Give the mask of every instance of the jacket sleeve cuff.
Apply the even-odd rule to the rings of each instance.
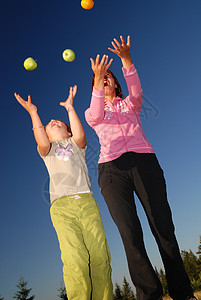
[[[122,69],[124,77],[132,75],[137,72],[137,71],[134,66],[133,64],[127,68],[123,68],[122,66]]]
[[[104,89],[102,90],[97,90],[97,89],[93,87],[92,94],[94,97],[100,98],[104,98],[105,97],[105,93]]]

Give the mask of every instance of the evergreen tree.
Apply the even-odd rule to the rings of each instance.
[[[201,235],[200,238],[200,243],[198,247],[198,251],[195,253],[199,255],[198,258],[197,263],[198,265],[198,269],[199,277],[201,276]]]
[[[197,264],[197,268],[198,278],[197,280],[193,280],[192,282],[192,286],[195,292],[196,291],[200,291],[201,289],[201,234],[200,237],[200,243],[198,247],[198,251],[195,253],[198,254]]]
[[[185,269],[188,275],[191,282],[199,279],[199,275],[198,260],[197,258],[191,250],[189,252],[187,251],[181,251],[181,253]]]
[[[123,296],[122,295],[120,286],[116,283],[115,286],[115,291],[113,295],[113,299],[116,300],[123,300]]]
[[[164,271],[160,268],[159,273],[159,279],[161,283],[163,290],[163,295],[167,295],[168,293],[168,286],[166,276]]]
[[[27,282],[25,282],[23,276],[21,276],[19,282],[19,284],[17,286],[19,290],[16,292],[14,297],[12,297],[18,300],[32,300],[36,297],[33,295],[32,296],[28,298],[29,294],[31,290],[31,288],[29,289],[26,288],[27,284]]]
[[[200,243],[198,247],[198,251],[195,253],[199,255],[199,259],[201,259],[201,234],[200,236]]]
[[[5,299],[0,296],[0,300],[4,300]]]
[[[122,292],[123,300],[136,300],[136,299],[132,290],[131,289],[131,288],[125,277],[124,277],[123,281]]]
[[[163,289],[163,296],[167,295],[168,293],[168,286],[166,276],[164,271],[163,271],[160,267],[159,272],[155,266],[155,270],[156,274],[160,281]]]
[[[200,273],[199,278],[197,280],[193,280],[192,279],[191,284],[193,291],[200,291],[201,289],[201,273]]]
[[[158,278],[159,278],[159,273],[156,267],[155,268],[155,272]]]
[[[61,281],[61,285],[59,289],[57,290],[60,292],[58,296],[59,298],[64,300],[68,300],[65,287]]]

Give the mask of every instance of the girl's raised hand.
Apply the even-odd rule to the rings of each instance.
[[[112,63],[113,59],[110,59],[109,64],[108,61],[109,59],[107,55],[103,55],[103,56],[100,62],[99,63],[100,57],[99,53],[96,57],[95,62],[91,57],[90,59],[91,63],[91,67],[94,73],[96,78],[104,78],[106,71],[108,70]]]
[[[31,102],[31,97],[32,96],[28,95],[28,99],[26,102],[19,94],[15,93],[14,94],[14,95],[17,100],[29,113],[30,115],[33,112],[37,111],[37,107]]]
[[[77,85],[72,86],[74,87],[70,87],[69,94],[67,100],[64,102],[60,102],[60,105],[65,107],[67,110],[67,112],[70,106],[72,107],[73,105],[73,100],[77,92]]]
[[[125,41],[123,37],[124,36],[120,36],[121,42],[120,44],[119,41],[115,38],[114,37],[114,41],[111,42],[111,43],[114,48],[115,49],[109,48],[107,49],[109,50],[116,54],[121,58],[126,58],[130,56],[129,52],[131,45],[131,40],[129,35],[127,38],[127,44]]]

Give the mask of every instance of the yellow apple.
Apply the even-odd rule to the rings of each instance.
[[[70,49],[65,49],[67,50],[64,50],[62,55],[64,60],[68,62],[70,62],[74,61],[75,57],[75,55],[74,51]]]
[[[37,68],[37,64],[35,60],[31,57],[27,58],[24,62],[24,67],[26,70],[31,71]]]

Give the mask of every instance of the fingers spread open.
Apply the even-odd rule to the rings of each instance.
[[[20,103],[25,102],[26,102],[19,94],[15,93],[14,92],[15,98],[19,101],[17,102],[22,102]]]

